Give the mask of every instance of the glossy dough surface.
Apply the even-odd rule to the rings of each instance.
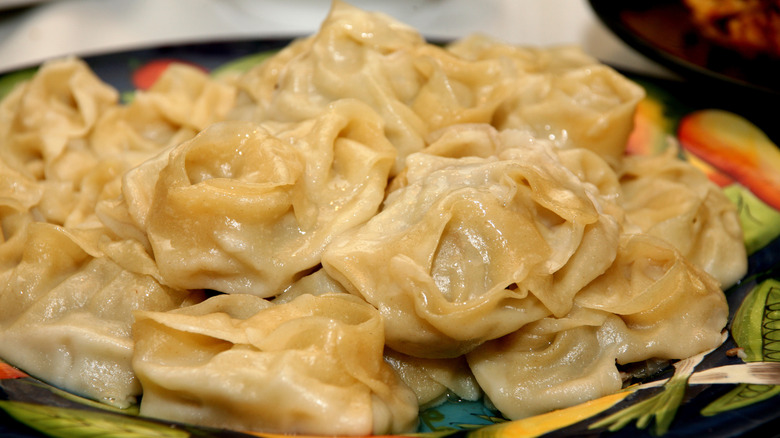
[[[254,296],[235,294],[214,297],[198,305],[172,312],[138,312],[134,326],[135,352],[133,365],[144,388],[141,414],[233,429],[291,433],[317,433],[325,435],[388,433],[400,433],[415,427],[417,420],[417,400],[413,393],[383,360],[384,336],[382,321],[377,311],[362,300],[347,294],[325,295],[303,295],[287,303],[275,305]]]

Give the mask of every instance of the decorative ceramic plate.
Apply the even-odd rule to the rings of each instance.
[[[602,22],[630,46],[652,59],[692,79],[708,81],[710,86],[717,85],[735,88],[742,92],[747,91],[780,95],[780,83],[777,79],[780,72],[780,60],[758,57],[749,59],[737,53],[714,44],[700,35],[696,30],[690,18],[690,14],[681,0],[589,0],[593,9]]]
[[[729,437],[752,433],[770,434],[780,423],[780,272],[780,149],[775,144],[774,125],[750,109],[688,83],[669,82],[638,76],[630,76],[647,89],[647,98],[639,105],[634,132],[629,143],[629,153],[650,154],[666,148],[669,135],[677,137],[686,158],[701,168],[738,205],[750,261],[748,276],[727,292],[731,311],[729,329],[724,345],[708,354],[682,361],[643,384],[584,404],[519,421],[507,421],[481,402],[466,402],[454,399],[422,412],[419,432],[431,437],[460,436],[497,438],[535,436],[684,436],[704,434],[709,437]],[[138,417],[136,407],[121,411],[56,389],[0,361],[0,436],[9,437],[53,436],[57,437],[160,436],[240,437],[248,434],[164,422]],[[143,50],[87,58],[87,62],[101,78],[126,94],[149,86],[170,61],[193,63],[217,75],[226,70],[241,70],[253,65],[289,41],[262,41],[204,44]],[[0,98],[17,83],[33,74],[33,69],[0,76]],[[719,101],[720,108],[711,110],[705,97]]]

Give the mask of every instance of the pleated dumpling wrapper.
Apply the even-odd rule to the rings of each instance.
[[[133,343],[130,333],[134,309],[165,311],[202,300],[200,292],[174,290],[160,284],[151,276],[125,269],[98,251],[89,239],[56,225],[31,221],[21,224],[14,239],[2,245],[3,255],[17,258],[17,264],[0,274],[0,357],[43,380],[78,394],[123,408],[131,405],[142,392],[131,366]]]
[[[302,295],[287,303],[275,304],[252,295],[232,294],[213,297],[201,304],[174,312],[137,312],[134,333],[136,347],[133,364],[144,391],[140,414],[172,420],[237,430],[326,435],[362,435],[412,432],[416,429],[418,409],[416,396],[396,375],[383,358],[384,334],[381,317],[375,309],[360,299],[348,294]]]
[[[585,147],[593,150],[612,163],[620,160],[630,131],[634,108],[644,95],[642,88],[576,47],[541,49],[519,47],[482,37],[470,37],[444,47],[426,42],[418,31],[382,13],[366,12],[336,0],[329,14],[315,35],[295,42],[238,80],[239,97],[235,116],[242,119],[261,120],[299,121],[314,117],[326,110],[331,103],[343,99],[357,99],[369,105],[383,119],[385,135],[398,152],[391,175],[401,172],[408,155],[422,150],[428,143],[428,134],[445,127],[473,123],[489,123],[500,129],[528,129],[540,137],[554,137],[558,147]]]
[[[456,357],[469,351],[483,342],[511,333],[526,324],[552,314],[563,316],[570,310],[574,295],[589,282],[603,273],[615,258],[619,229],[614,218],[601,212],[597,197],[573,174],[564,167],[551,148],[541,143],[513,150],[509,159],[468,157],[457,159],[440,157],[419,153],[408,157],[405,176],[407,185],[390,193],[381,212],[363,226],[334,240],[323,255],[323,268],[350,292],[361,296],[380,310],[385,321],[388,347],[413,356],[433,358]]]
[[[725,298],[715,279],[685,259],[675,248],[658,238],[642,234],[626,234],[621,237],[617,258],[607,271],[580,291],[574,299],[575,304],[570,313],[562,318],[548,317],[529,324],[511,335],[486,343],[467,355],[469,364],[477,380],[491,401],[507,418],[518,419],[570,406],[616,392],[622,387],[622,380],[616,364],[627,364],[655,359],[670,360],[686,358],[719,346],[722,340],[721,332],[727,322],[728,310]]]
[[[201,300],[200,293],[170,289],[158,282],[153,263],[148,257],[123,264],[103,251],[117,252],[108,232],[96,218],[94,205],[115,192],[122,172],[134,163],[134,159],[91,139],[95,127],[117,103],[118,93],[98,78],[82,60],[66,59],[46,62],[30,80],[19,84],[0,104],[0,227],[0,358],[40,379],[74,393],[120,407],[130,407],[141,390],[130,365],[133,346],[130,331],[133,309],[168,310]]]
[[[747,255],[736,205],[728,199],[722,190],[688,162],[678,159],[678,148],[671,147],[663,154],[654,157],[632,156],[626,158],[620,171],[620,178],[622,190],[621,205],[625,210],[628,220],[640,227],[643,232],[662,238],[674,246],[690,261],[717,279],[723,288],[730,287],[747,273]]]
[[[357,101],[345,100],[332,105],[329,110],[315,119],[289,124],[231,121],[211,125],[191,140],[173,149],[169,154],[147,162],[132,171],[126,179],[126,202],[136,214],[141,229],[145,229],[157,264],[167,284],[186,289],[205,288],[227,293],[247,293],[265,297],[276,296],[294,281],[317,266],[324,247],[337,235],[368,220],[377,210],[383,199],[389,171],[394,159],[394,149],[382,135],[381,121],[371,109]]]

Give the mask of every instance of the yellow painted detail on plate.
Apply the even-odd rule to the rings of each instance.
[[[568,408],[554,411],[544,414],[528,418],[485,427],[469,434],[470,438],[486,438],[490,437],[513,438],[536,437],[549,432],[569,426],[594,416],[610,408],[625,398],[634,391],[628,390],[606,396]]]

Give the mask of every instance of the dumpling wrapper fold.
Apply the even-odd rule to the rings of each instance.
[[[171,420],[236,430],[328,435],[367,435],[411,432],[416,428],[418,408],[416,396],[395,374],[383,358],[384,332],[381,319],[377,311],[359,298],[346,294],[302,295],[287,303],[275,304],[252,295],[232,294],[213,297],[198,305],[173,312],[137,312],[134,333],[136,347],[133,364],[144,391],[140,414]]]

